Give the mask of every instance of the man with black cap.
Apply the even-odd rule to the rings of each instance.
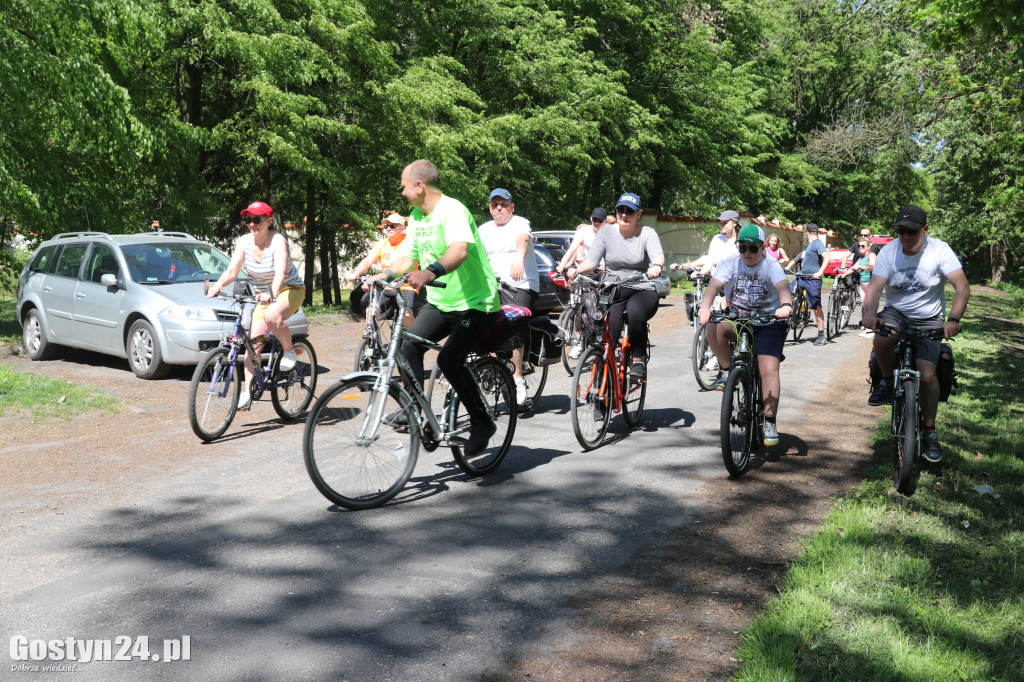
[[[727,257],[736,253],[736,240],[739,229],[738,221],[740,216],[736,210],[725,210],[718,218],[720,233],[711,240],[707,254],[696,260],[678,265],[671,268],[672,270],[683,269],[694,269],[689,278],[695,279],[700,275],[711,273],[714,267]]]
[[[863,305],[863,325],[874,331],[881,323],[899,328],[942,329],[945,338],[952,338],[961,332],[960,320],[966,309],[970,294],[970,287],[959,260],[951,248],[943,241],[929,237],[926,211],[913,205],[900,209],[896,222],[898,238],[885,245],[878,254]],[[915,339],[917,350],[917,370],[920,374],[919,402],[922,416],[922,455],[930,462],[940,462],[942,454],[935,427],[940,388],[936,372],[941,342],[929,339]],[[869,397],[869,405],[879,406],[891,401],[895,368],[894,346],[898,335],[883,336],[875,334],[872,347],[883,379]],[[946,279],[953,285],[954,295],[949,317],[945,317],[944,287]],[[878,315],[877,308],[883,290],[886,297],[886,308]]]
[[[801,269],[796,281],[796,286],[804,289],[808,306],[814,312],[818,335],[814,342],[814,346],[821,346],[827,343],[825,335],[825,318],[821,303],[822,277],[828,261],[824,258],[827,248],[819,238],[819,226],[814,223],[808,223],[805,229],[808,243],[801,256],[802,260]]]
[[[563,273],[567,268],[583,261],[587,252],[592,244],[595,236],[605,222],[608,215],[605,208],[598,206],[593,209],[590,217],[591,225],[582,224],[578,227],[575,234],[562,259],[556,267],[557,272]]]

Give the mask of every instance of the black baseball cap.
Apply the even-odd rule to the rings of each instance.
[[[897,227],[903,226],[908,227],[914,230],[919,230],[927,225],[927,216],[925,211],[921,207],[910,205],[900,209],[896,223]]]
[[[607,212],[605,208],[599,206],[593,209],[590,217],[593,219],[598,219],[604,221],[607,217]]]
[[[819,231],[819,227],[817,224],[813,223],[808,223],[805,228],[805,232],[812,232],[816,233]]]

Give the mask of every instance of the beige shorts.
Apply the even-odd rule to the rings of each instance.
[[[288,302],[293,315],[297,312],[303,303],[305,292],[305,287],[298,287],[290,286],[282,289],[277,300],[285,297]],[[252,321],[263,320],[265,311],[269,305],[261,303],[256,305],[252,317]]]

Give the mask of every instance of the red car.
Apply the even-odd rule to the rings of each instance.
[[[845,269],[840,267],[851,254],[847,247],[841,248],[830,248],[826,251],[825,256],[828,262],[823,275],[833,276]],[[879,248],[893,240],[893,237],[886,235],[873,235],[870,239],[873,246],[877,244]],[[847,268],[850,264],[846,263]],[[877,248],[875,250],[877,254]]]

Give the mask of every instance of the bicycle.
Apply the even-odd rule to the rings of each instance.
[[[916,339],[944,340],[943,328],[929,329],[908,329],[904,331],[885,323],[879,323],[874,332],[881,336],[899,335],[895,350],[897,364],[892,389],[891,433],[896,445],[894,458],[893,479],[896,490],[909,497],[914,491],[914,461],[920,454],[921,419],[918,397],[920,385],[920,374],[916,369]]]
[[[812,312],[807,303],[806,292],[800,284],[800,279],[812,279],[808,276],[802,275],[786,270],[786,274],[795,275],[796,279],[796,286],[793,295],[793,311],[790,323],[794,341],[799,341],[805,329],[812,321]]]
[[[517,325],[522,328],[497,349],[494,354],[505,362],[510,371],[514,371],[511,358],[513,350],[521,346],[523,350],[521,373],[527,388],[527,397],[522,405],[518,405],[517,409],[521,412],[527,411],[533,407],[539,399],[546,384],[548,372],[548,365],[535,363],[532,356],[532,335],[529,329],[536,325],[550,322],[547,316],[535,316],[531,314],[520,319],[525,320],[525,324]],[[511,289],[511,287],[498,278],[498,285],[500,289]],[[440,371],[435,367],[435,373]],[[435,380],[432,375],[431,381]]]
[[[367,310],[371,312],[367,320],[362,340],[357,348],[353,368],[354,372],[368,371],[375,366],[377,361],[386,356],[387,348],[389,341],[393,334],[394,322],[391,316],[387,314],[387,307],[391,305],[390,301],[386,298],[380,288],[371,288]],[[365,276],[357,280],[356,286],[360,287],[370,276]],[[405,290],[412,291],[411,287],[406,286],[397,293]]]
[[[780,322],[773,313],[745,311],[745,316],[732,308],[729,312],[714,312],[709,322],[730,322],[736,331],[737,339],[731,358],[731,363],[722,401],[720,421],[722,454],[725,466],[732,478],[738,477],[750,469],[750,453],[763,444],[764,409],[761,379],[757,357],[753,352],[754,323],[766,324]]]
[[[646,397],[646,380],[632,381],[628,376],[631,358],[627,327],[624,326],[621,348],[612,340],[608,329],[607,314],[616,287],[627,283],[646,279],[645,273],[637,273],[622,280],[611,282],[599,282],[583,275],[576,275],[585,285],[595,287],[599,304],[606,316],[602,339],[591,342],[581,356],[575,368],[572,384],[571,416],[574,432],[579,443],[586,450],[594,449],[602,443],[607,432],[612,413],[622,412],[626,424],[632,428],[639,423]],[[649,362],[650,352],[649,345],[644,359]]]
[[[830,341],[838,336],[848,324],[859,298],[859,287],[851,286],[848,280],[837,273],[830,292],[826,320],[826,338]]]
[[[242,323],[245,305],[255,306],[258,300],[247,293],[247,286],[236,288],[236,292],[230,295],[219,293],[217,298],[233,301],[238,307],[233,330],[219,345],[206,353],[197,366],[190,381],[188,396],[189,421],[193,431],[203,441],[209,442],[223,435],[230,426],[236,413],[244,378],[239,355],[248,356],[254,369],[254,375],[247,388],[253,403],[259,400],[269,387],[274,410],[283,420],[290,421],[297,419],[308,407],[314,396],[317,380],[317,358],[312,345],[306,337],[294,338],[293,347],[299,360],[291,370],[283,372],[279,369],[283,352],[276,337],[271,332],[251,339]],[[261,343],[266,344],[263,353],[267,358],[266,365],[256,354],[253,346]]]
[[[406,485],[416,465],[420,445],[429,452],[443,444],[448,445],[459,468],[471,476],[487,475],[498,467],[511,445],[516,426],[515,391],[512,376],[503,362],[491,356],[479,356],[467,362],[497,429],[484,450],[475,456],[466,456],[464,448],[470,427],[469,418],[453,388],[447,386],[436,414],[419,381],[414,380],[411,366],[401,350],[402,340],[411,340],[433,350],[441,350],[442,346],[404,330],[401,323],[408,304],[400,294],[389,314],[397,332],[389,340],[387,353],[370,371],[350,373],[328,388],[318,399],[307,416],[303,438],[303,455],[307,471],[316,488],[330,501],[353,511],[378,507],[394,497]],[[375,280],[371,286],[395,289],[405,282],[405,277],[389,282]],[[396,369],[401,379],[393,377]]]
[[[711,278],[710,274],[700,276],[695,280],[696,292],[693,300],[691,321],[695,330],[691,354],[692,366],[696,380],[701,389],[707,391],[713,390],[716,381],[720,371],[719,364],[707,341],[706,334],[706,325],[700,323],[698,314],[703,298],[704,290],[710,282]],[[716,300],[716,310],[718,305]]]
[[[559,315],[558,326],[563,332],[565,340],[562,351],[562,364],[568,375],[572,376],[581,353],[575,352],[579,347],[587,345],[586,339],[582,338],[582,327],[579,317],[582,307],[582,293],[580,288],[581,284],[577,280],[569,283],[570,293],[570,300]]]

